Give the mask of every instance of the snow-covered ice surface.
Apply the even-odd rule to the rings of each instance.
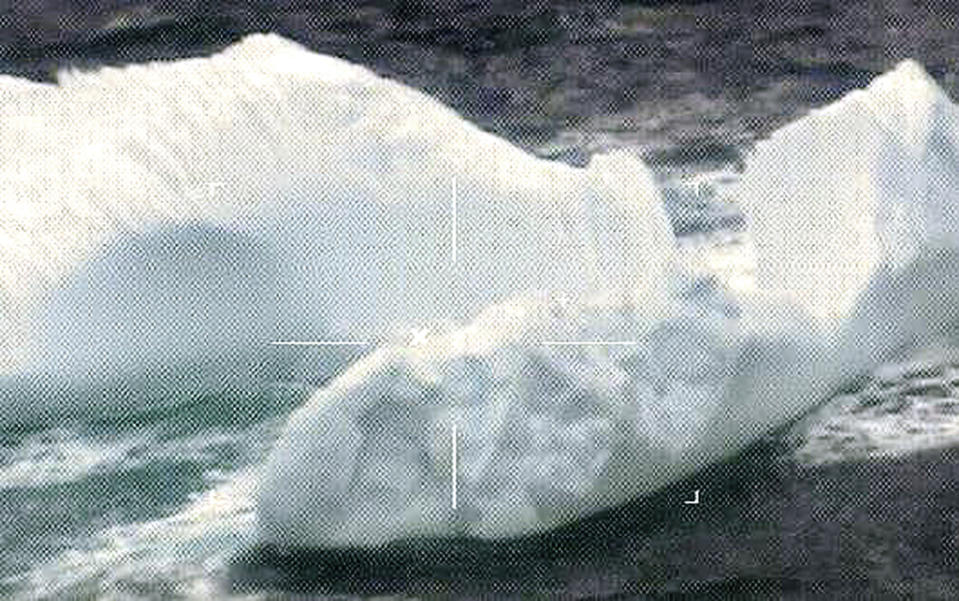
[[[656,285],[672,240],[656,187],[642,162],[623,152],[595,157],[586,169],[538,159],[472,125],[428,96],[344,61],[314,53],[275,35],[254,35],[210,58],[61,75],[57,86],[0,82],[10,95],[0,106],[0,253],[0,325],[7,336],[0,359],[5,374],[52,374],[70,379],[150,376],[156,365],[246,365],[250,354],[264,355],[271,341],[293,339],[347,339],[374,342],[398,327],[435,319],[466,319],[482,307],[527,289],[551,289],[577,296],[594,289],[636,289]]]
[[[868,331],[850,331],[861,354],[870,359],[871,337],[877,345],[897,327],[904,337],[955,321],[951,303],[945,301],[957,290],[951,254],[959,244],[959,173],[955,161],[959,138],[959,110],[917,63],[907,61],[862,89],[775,132],[769,140],[760,142],[749,160],[737,194],[755,241],[759,286],[787,293],[832,330],[842,328],[855,313],[870,314],[879,324],[869,324]],[[928,302],[924,309],[939,312],[912,316],[895,313],[907,295],[917,303]],[[909,268],[920,264],[937,276],[930,282]]]

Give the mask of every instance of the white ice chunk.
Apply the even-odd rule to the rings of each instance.
[[[856,344],[873,360],[892,347],[929,333],[959,316],[944,302],[956,289],[954,254],[959,244],[959,110],[917,63],[908,60],[866,87],[775,132],[770,139],[760,143],[749,159],[738,193],[755,240],[759,286],[795,298],[831,332],[873,338],[874,347],[861,339]],[[929,293],[942,298],[912,299],[928,313],[914,318],[900,312],[907,298]],[[871,333],[860,327],[868,316]]]
[[[58,86],[0,81],[0,331],[0,374],[38,373],[68,378],[159,374],[158,367],[201,365],[212,374],[216,363],[246,366],[277,340],[353,340],[374,342],[401,328],[438,319],[467,320],[488,304],[527,290],[551,290],[575,297],[605,289],[636,290],[660,284],[672,246],[672,233],[644,163],[622,152],[597,157],[584,169],[536,158],[469,123],[431,97],[342,60],[317,54],[275,35],[252,35],[212,57],[60,75]]]
[[[702,305],[685,307],[608,297],[576,304],[540,296],[516,299],[491,308],[467,326],[436,334],[426,345],[383,347],[359,362],[294,413],[268,462],[259,493],[258,514],[262,539],[283,545],[370,546],[408,537],[466,535],[493,539],[543,530],[649,492],[709,461],[730,453],[821,397],[835,373],[809,324],[786,311],[756,311],[765,321],[736,318]],[[458,436],[457,465],[453,468],[451,433],[456,423]],[[458,503],[454,510],[451,497],[453,472],[457,473]]]

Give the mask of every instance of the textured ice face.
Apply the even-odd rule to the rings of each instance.
[[[737,195],[744,206],[757,247],[759,286],[785,292],[833,327],[842,326],[868,288],[883,271],[899,271],[924,252],[938,248],[955,248],[959,240],[959,169],[955,166],[959,147],[959,110],[917,63],[907,61],[875,80],[871,85],[780,130],[759,144],[750,158]]]
[[[620,320],[594,323],[589,312],[562,302],[530,297],[489,309],[470,326],[435,335],[414,346],[383,347],[359,363],[296,412],[271,457],[260,491],[259,514],[264,538],[281,543],[324,545],[372,545],[407,536],[462,534],[495,537],[529,532],[568,514],[578,505],[594,506],[599,482],[610,468],[614,448],[625,441],[624,429],[631,429],[627,401],[632,384],[628,371],[637,369],[635,349],[561,348],[545,344],[552,341],[633,340],[642,329],[629,306],[621,306]],[[453,425],[457,432],[457,464],[453,466]],[[454,470],[458,492],[457,508],[452,504]],[[616,315],[614,307],[602,314]]]
[[[280,544],[326,546],[379,544],[407,537],[467,535],[488,538],[513,536],[549,528],[649,492],[703,463],[728,453],[817,398],[829,374],[826,355],[802,322],[783,314],[763,325],[750,319],[746,334],[741,320],[719,309],[717,303],[678,304],[649,298],[641,302],[608,296],[581,304],[538,295],[515,299],[489,309],[467,326],[438,334],[416,345],[381,347],[317,394],[292,416],[269,460],[259,493],[258,514],[262,538]],[[455,426],[458,441],[455,466],[452,439]],[[452,497],[456,477],[456,507]]]

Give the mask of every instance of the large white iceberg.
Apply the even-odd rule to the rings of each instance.
[[[661,288],[636,296],[600,296],[586,303],[563,304],[548,297],[515,299],[491,309],[469,325],[436,338],[425,348],[385,346],[352,367],[295,413],[270,458],[260,492],[258,513],[262,539],[282,545],[375,545],[412,536],[511,536],[549,528],[648,492],[736,450],[822,399],[832,389],[884,358],[956,333],[959,274],[957,267],[957,109],[915,63],[905,63],[870,86],[775,133],[750,158],[738,191],[756,242],[758,281],[740,281],[734,292],[719,286],[677,299]],[[562,340],[629,344],[550,345]],[[452,431],[455,423],[459,446],[454,465]]]
[[[218,385],[277,360],[270,342],[303,339],[375,343],[405,330],[430,329],[425,338],[382,345],[330,383],[294,414],[269,460],[257,503],[263,540],[288,545],[371,545],[414,535],[508,536],[548,528],[648,492],[741,447],[820,400],[831,388],[896,352],[954,334],[957,316],[957,109],[915,63],[905,63],[870,86],[779,131],[755,149],[738,190],[756,245],[759,278],[738,277],[732,289],[708,278],[677,286],[683,279],[657,189],[643,164],[623,152],[595,157],[585,170],[537,159],[478,129],[429,97],[341,60],[322,56],[275,36],[253,35],[214,57],[62,75],[54,86],[0,77],[0,417],[18,420],[35,410],[31,400],[90,379],[120,378],[108,394],[81,395],[87,403],[108,403],[139,387],[130,378],[149,378],[152,391]]]
[[[598,156],[584,169],[538,159],[477,128],[428,96],[344,61],[314,53],[274,35],[253,35],[212,57],[60,75],[57,85],[28,84],[9,77],[0,81],[0,375],[14,375],[13,386],[41,385],[46,377],[67,381],[121,375],[172,379],[203,368],[202,380],[218,383],[217,371],[247,364],[266,354],[272,342],[291,340],[341,340],[373,343],[398,329],[437,319],[467,320],[485,305],[529,289],[554,290],[576,297],[598,289],[637,289],[658,284],[673,238],[646,167],[624,153]],[[12,404],[22,394],[0,395]]]

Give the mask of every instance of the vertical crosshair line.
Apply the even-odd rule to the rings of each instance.
[[[451,506],[454,511],[457,509],[457,473],[458,469],[457,452],[457,425],[454,420],[451,426]],[[452,179],[451,218],[451,265],[455,266],[457,259],[457,184],[455,175]]]
[[[457,510],[457,427],[455,421],[452,425],[451,436],[452,445],[451,450],[452,457],[451,464],[451,503],[452,509]]]
[[[451,208],[452,212],[451,239],[451,261],[455,266],[457,259],[457,184],[455,176],[452,180],[452,204]]]

